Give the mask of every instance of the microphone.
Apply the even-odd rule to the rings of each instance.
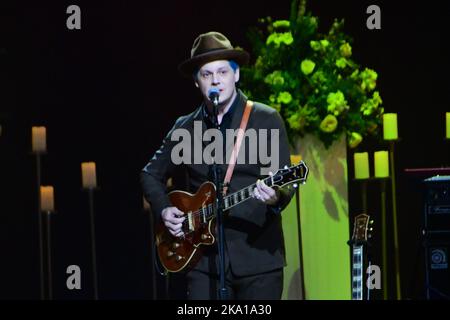
[[[219,89],[215,88],[211,88],[208,92],[208,97],[211,102],[217,107],[219,103]]]

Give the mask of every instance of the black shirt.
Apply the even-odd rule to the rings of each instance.
[[[231,127],[232,120],[234,115],[234,111],[240,99],[239,100],[239,95],[238,93],[235,99],[229,109],[225,114],[222,119],[222,121],[219,125],[219,128],[223,135],[224,141],[225,142],[226,133],[226,129],[230,129]],[[205,123],[207,128],[209,129],[214,127],[212,120],[213,113],[209,113],[209,111],[205,103],[203,106],[203,119]]]
[[[226,149],[227,143],[226,136],[226,130],[231,128],[232,121],[233,119],[237,104],[239,103],[241,95],[238,92],[236,97],[230,107],[228,111],[222,116],[222,121],[219,125],[219,129],[222,133],[223,145],[223,155],[226,155]],[[213,117],[213,114],[209,112],[208,108],[207,108],[206,104],[203,104],[203,121],[205,122],[207,129],[215,128],[212,117]],[[214,182],[214,176],[212,170],[212,166],[210,166],[209,175],[209,179]],[[222,182],[225,176],[225,172],[219,172],[219,176],[221,176],[221,180]],[[227,161],[229,159],[223,159],[223,161]],[[213,140],[210,142],[212,143],[215,141]]]

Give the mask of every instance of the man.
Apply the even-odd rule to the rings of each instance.
[[[204,154],[194,156],[194,152],[204,152],[209,141],[202,141],[202,135],[194,131],[201,127],[204,133],[208,128],[213,128],[213,109],[215,105],[211,99],[211,92],[217,93],[217,119],[224,143],[223,150],[225,155],[227,150],[232,149],[235,139],[227,138],[226,129],[239,129],[248,100],[241,91],[235,88],[240,76],[239,65],[247,63],[249,57],[247,52],[233,48],[230,42],[223,34],[216,32],[209,32],[196,37],[191,52],[191,58],[180,64],[179,69],[184,76],[193,77],[195,85],[200,91],[203,97],[203,102],[193,113],[179,118],[172,129],[163,141],[162,145],[142,171],[141,180],[146,199],[151,203],[154,213],[164,224],[174,237],[184,237],[182,223],[185,219],[185,214],[170,203],[165,186],[167,177],[176,169],[173,151],[178,141],[171,136],[180,129],[187,130],[192,138],[201,140],[196,144],[202,146],[200,150],[192,149],[191,158],[203,159],[200,164],[194,160],[179,164],[185,168],[189,177],[189,191],[194,193],[203,182],[212,181],[211,166],[204,162]],[[225,279],[230,299],[280,299],[282,293],[284,258],[284,242],[281,221],[281,211],[288,203],[293,194],[292,190],[272,189],[259,179],[269,164],[261,159],[254,161],[250,158],[256,154],[252,149],[256,142],[243,143],[238,156],[246,161],[237,161],[228,188],[228,194],[235,192],[258,181],[250,199],[230,209],[224,216],[225,258]],[[271,152],[271,158],[275,164],[275,169],[291,164],[286,132],[282,119],[274,108],[255,102],[250,110],[246,130],[253,130],[257,132],[271,131],[265,135],[259,135],[258,148],[264,143]],[[187,294],[189,299],[218,299],[219,259],[217,253],[217,245],[205,246],[201,258],[187,274],[188,290]],[[227,158],[222,162],[216,158],[223,180],[231,158]]]

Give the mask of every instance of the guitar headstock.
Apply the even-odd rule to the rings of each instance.
[[[306,181],[309,169],[302,160],[298,164],[290,167],[286,167],[277,171],[273,176],[273,182],[272,186],[276,186],[281,187],[285,186],[289,184],[295,184],[299,183],[304,184]]]
[[[367,241],[369,237],[370,238],[371,238],[371,234],[372,228],[368,228],[373,222],[374,221],[370,220],[370,216],[366,214],[358,214],[354,219],[354,225],[353,232],[352,241],[356,242],[361,241]]]

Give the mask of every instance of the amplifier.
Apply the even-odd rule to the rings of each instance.
[[[423,225],[426,233],[429,233],[433,231],[450,231],[450,176],[436,176],[431,178],[424,180],[425,186],[425,200],[424,221]]]
[[[436,176],[425,180],[425,205],[423,225],[425,258],[425,290],[427,299],[450,299],[450,270],[449,265],[450,243],[450,176]]]
[[[450,299],[450,270],[449,265],[450,243],[449,241],[430,240],[425,240],[424,244],[425,254],[425,283],[426,299]]]

